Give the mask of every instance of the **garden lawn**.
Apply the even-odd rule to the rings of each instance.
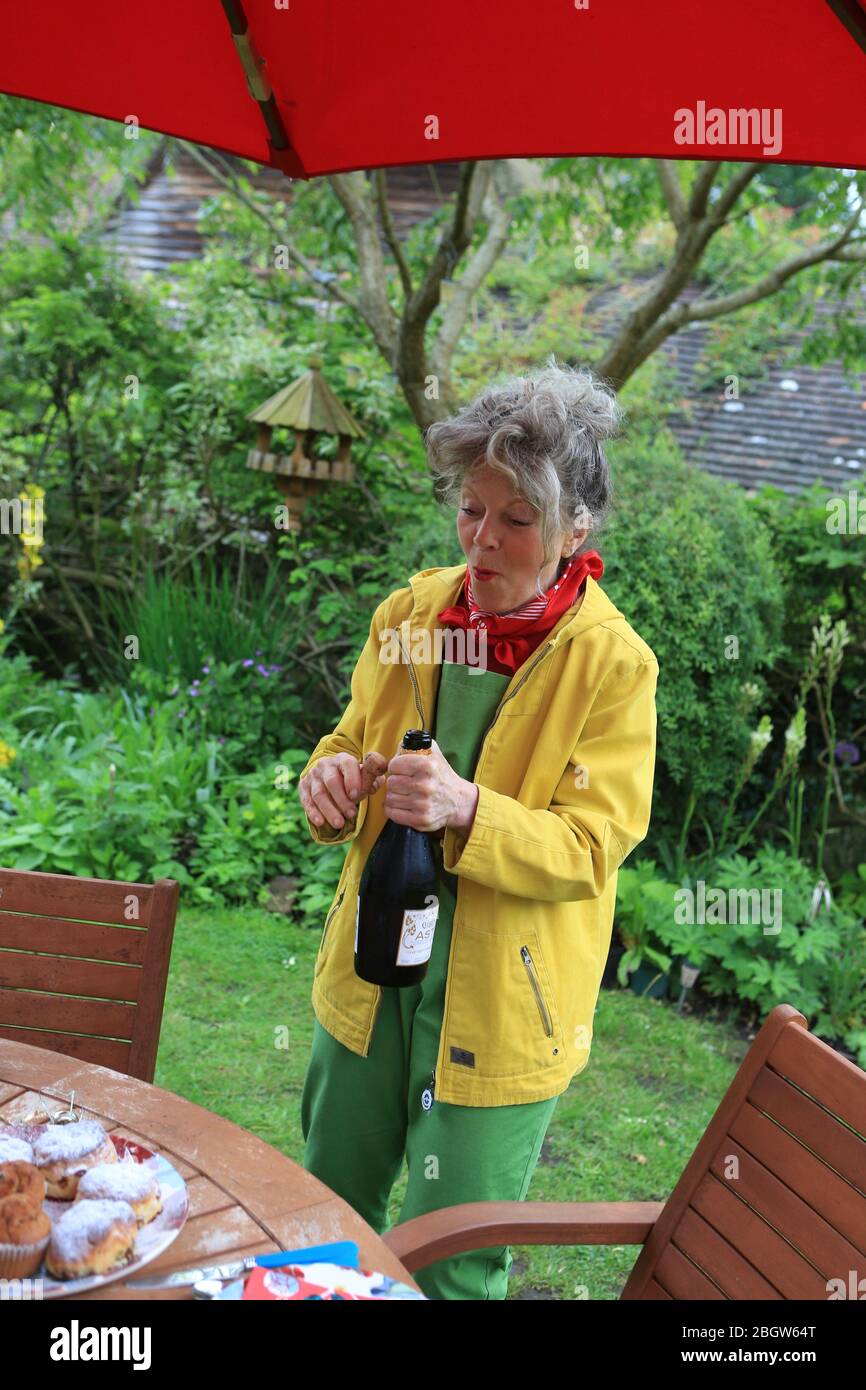
[[[246,1127],[301,1164],[300,1098],[312,1035],[311,987],[320,933],[300,929],[284,917],[257,909],[187,909],[178,912],[155,1083]],[[528,1194],[530,1200],[569,1201],[666,1200],[731,1079],[747,1047],[728,1024],[677,1015],[671,1005],[638,998],[628,991],[602,991],[595,1019],[593,1050],[588,1067],[559,1099]],[[509,1298],[616,1299],[640,1250],[637,1246],[593,1247],[514,1247]],[[405,1168],[393,1191],[389,1220],[397,1221],[406,1181]]]

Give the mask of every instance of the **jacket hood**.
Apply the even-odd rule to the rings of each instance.
[[[438,613],[443,609],[456,603],[466,571],[466,563],[451,566],[430,568],[416,573],[409,580],[413,596],[411,621],[414,625],[433,628],[438,625]],[[572,608],[566,611],[547,635],[545,641],[555,648],[569,641],[584,631],[614,619],[624,620],[624,616],[592,576],[587,575],[584,599],[575,613]]]

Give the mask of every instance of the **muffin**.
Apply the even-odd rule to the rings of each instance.
[[[13,1195],[24,1195],[37,1210],[41,1210],[46,1194],[46,1187],[44,1177],[32,1163],[21,1161],[0,1163],[0,1199]]]
[[[59,1217],[53,1227],[45,1256],[45,1268],[50,1275],[59,1279],[75,1279],[86,1275],[107,1273],[128,1262],[133,1250],[138,1227],[134,1211],[128,1202],[121,1200],[86,1200],[77,1201]]]
[[[84,1173],[79,1180],[76,1202],[86,1199],[103,1199],[126,1200],[132,1207],[140,1226],[148,1224],[163,1208],[159,1182],[152,1170],[144,1165],[134,1162],[122,1161],[111,1164],[101,1164]]]
[[[117,1162],[117,1153],[111,1140],[100,1123],[94,1120],[85,1119],[64,1125],[51,1125],[33,1140],[33,1162],[45,1179],[48,1198],[71,1201],[75,1198],[80,1174],[98,1165]]]
[[[36,1207],[26,1196],[15,1194],[0,1198],[0,1278],[7,1279],[22,1278],[34,1275],[40,1265],[51,1236],[51,1222],[46,1212],[40,1207]]]

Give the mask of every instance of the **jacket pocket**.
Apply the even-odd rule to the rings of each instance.
[[[564,1055],[562,1027],[536,930],[525,925],[511,932],[487,932],[460,921],[455,925],[446,999],[446,1059],[456,1052],[463,1054],[471,1075],[504,1081],[538,1074],[561,1065]]]
[[[542,990],[531,954],[526,944],[520,946],[520,954],[523,961],[536,1002],[546,1037],[553,1037],[553,1029],[550,1011],[544,999]]]
[[[343,902],[348,887],[344,884],[327,916],[323,930],[316,961],[314,975],[318,975],[321,969],[324,960],[326,939],[332,922]]]

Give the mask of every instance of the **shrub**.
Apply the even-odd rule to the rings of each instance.
[[[765,528],[751,511],[741,490],[685,464],[666,431],[655,434],[649,453],[645,438],[619,451],[614,472],[615,504],[603,548],[606,567],[602,583],[629,621],[657,653],[660,671],[657,695],[658,738],[654,808],[647,850],[662,853],[662,843],[677,842],[694,804],[711,832],[720,822],[750,740],[749,702],[743,687],[764,685],[762,673],[770,668],[780,649],[782,592]]]

